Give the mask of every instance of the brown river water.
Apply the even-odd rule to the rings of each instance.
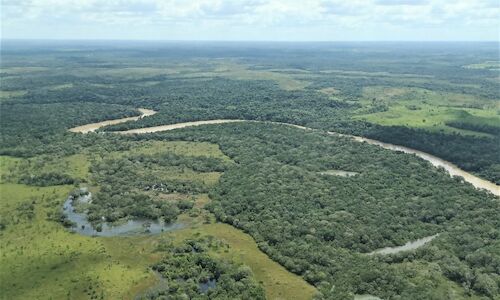
[[[443,168],[452,176],[461,176],[466,181],[470,183],[478,189],[486,190],[500,197],[500,187],[493,183],[478,177],[459,168],[455,165],[430,154],[421,151],[406,147],[387,143],[358,136],[345,135],[334,132],[328,132],[329,134],[339,136],[349,137],[359,142],[365,142],[369,144],[379,146],[389,150],[402,152],[415,155],[430,162],[434,166]],[[174,124],[135,129],[125,131],[115,132],[121,134],[139,134],[165,131],[195,126],[240,122],[249,122],[248,120],[228,119],[211,120],[187,122]],[[92,132],[104,126],[139,120],[141,118],[154,115],[157,111],[142,109],[137,109],[141,112],[140,116],[111,120],[84,125],[69,129],[69,131],[79,133],[85,133]],[[411,241],[402,246],[394,247],[388,247],[376,250],[367,255],[380,254],[378,255],[391,254],[416,249],[428,243],[438,236],[438,234],[432,236],[424,237],[415,241]],[[380,298],[370,295],[356,295],[354,300],[380,300]],[[307,130],[315,130],[315,129],[293,124],[286,123],[270,122],[268,123],[281,124]]]
[[[379,141],[358,136],[345,135],[334,132],[327,132],[331,135],[350,137],[359,142],[365,142],[369,144],[376,145],[389,150],[413,154],[423,159],[428,161],[435,166],[444,168],[451,176],[461,176],[465,181],[470,183],[478,189],[486,190],[497,196],[500,196],[500,187],[492,182],[480,178],[472,174],[461,169],[453,164],[428,153],[402,146],[386,143]],[[247,120],[229,119],[218,119],[216,120],[209,120],[188,122],[166,125],[135,129],[125,131],[115,132],[122,134],[135,134],[159,132],[188,127],[212,124],[217,124],[239,122],[248,122]],[[94,131],[101,127],[109,125],[117,124],[129,121],[135,121],[143,117],[154,115],[157,111],[142,109],[137,109],[142,113],[141,116],[111,120],[84,125],[69,129],[72,132],[86,133]],[[287,125],[307,130],[315,130],[313,129],[293,124],[273,122],[270,123]]]
[[[138,110],[141,114],[140,116],[130,117],[118,119],[103,121],[101,122],[88,124],[76,127],[69,129],[69,131],[77,133],[86,133],[93,132],[98,129],[105,126],[119,124],[119,123],[123,123],[129,121],[136,121],[140,119],[141,118],[153,115],[157,113],[156,111],[147,109],[139,108]]]

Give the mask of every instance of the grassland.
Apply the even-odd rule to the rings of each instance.
[[[56,85],[48,87],[48,90],[53,91],[57,91],[71,88],[75,85],[71,83],[66,83],[68,84],[64,84]]]
[[[1,71],[9,75],[16,75],[30,73],[41,72],[46,71],[49,69],[46,67],[31,67],[25,66],[23,67],[16,67],[2,68],[2,70]]]
[[[198,69],[190,70],[181,76],[185,78],[200,77],[210,79],[216,77],[221,77],[236,80],[266,80],[275,82],[280,88],[286,91],[302,90],[309,85],[308,81],[298,78],[301,72],[296,70],[292,73],[284,73],[283,70],[263,70],[251,69],[246,65],[228,61],[214,63],[210,71]]]
[[[5,137],[17,137],[16,145],[25,144],[34,149],[55,145],[49,152],[30,151],[28,155],[49,154],[28,159],[0,156],[1,181],[0,186],[0,225],[6,227],[0,231],[0,299],[129,299],[156,284],[157,277],[149,270],[149,266],[160,259],[161,253],[155,252],[156,244],[163,239],[181,240],[202,235],[212,235],[225,242],[229,248],[210,254],[241,262],[251,267],[270,299],[310,299],[315,292],[314,288],[264,255],[250,236],[226,224],[215,223],[215,217],[203,208],[210,200],[207,194],[162,193],[157,191],[144,192],[139,185],[134,188],[162,201],[195,200],[194,208],[179,216],[181,222],[188,224],[188,228],[158,235],[104,238],[92,238],[71,233],[47,216],[60,209],[69,192],[80,184],[89,187],[95,195],[99,192],[99,185],[89,172],[89,167],[104,160],[125,160],[131,156],[170,153],[185,156],[206,156],[230,161],[215,144],[186,142],[128,141],[115,147],[96,138],[97,143],[77,155],[63,156],[63,152],[72,153],[55,143],[78,140],[60,136],[53,140],[48,139],[49,131],[39,132],[25,138],[21,133],[41,126],[35,124],[53,123],[49,127],[64,130],[63,122],[49,122],[56,115],[70,115],[81,108],[82,101],[99,101],[131,107],[149,107],[159,110],[158,118],[170,111],[174,120],[187,109],[186,116],[203,119],[225,117],[209,107],[260,119],[310,123],[342,119],[350,129],[360,122],[346,122],[355,119],[388,126],[400,125],[427,130],[430,137],[436,132],[467,134],[473,140],[490,134],[451,126],[449,122],[457,121],[478,125],[498,126],[500,106],[494,85],[500,82],[493,72],[499,69],[494,57],[464,58],[461,54],[443,62],[409,49],[386,56],[381,53],[371,57],[354,55],[359,49],[332,52],[329,45],[324,52],[279,52],[269,57],[255,57],[253,53],[237,52],[229,58],[223,53],[204,57],[197,54],[186,57],[178,50],[167,49],[165,57],[158,52],[135,52],[131,55],[113,51],[94,51],[91,60],[85,51],[32,55],[10,54],[9,68],[3,69],[3,89],[0,93],[0,102],[6,106],[41,101],[52,105],[32,106],[36,114],[17,123],[6,123],[5,128],[17,127],[17,131],[6,131]],[[470,288],[470,277],[461,286],[445,277],[438,263],[419,260],[394,264],[404,277],[438,299],[479,299]],[[160,166],[133,168],[129,174],[164,180],[200,182],[205,186],[214,186],[222,174],[217,172],[196,172],[188,167]],[[21,172],[25,175],[54,172],[67,174],[78,180],[75,185],[38,187],[16,184]],[[463,144],[463,152],[444,140],[444,148],[462,157],[472,152],[474,161],[496,162],[476,154],[494,152],[495,148],[469,147],[474,142]],[[471,229],[469,240],[464,239],[464,245],[480,243],[481,236]],[[359,273],[366,267],[353,264],[348,268]],[[177,110],[170,109],[175,102],[188,104]],[[50,106],[50,113],[42,114],[37,110]],[[334,102],[344,102],[353,106],[336,107]],[[449,204],[464,199],[450,197]],[[235,98],[226,104],[218,99]],[[262,197],[269,208],[270,197]],[[214,92],[207,93],[209,85],[214,86]],[[490,216],[470,228],[482,225]],[[323,110],[327,111],[321,120],[317,120]],[[232,201],[241,202],[243,198],[233,197]],[[14,119],[26,114],[17,112]],[[328,96],[332,103],[322,102]],[[280,103],[266,107],[275,100]],[[398,145],[399,140],[387,140]],[[246,151],[257,151],[250,147]]]
[[[27,94],[27,91],[21,90],[17,90],[15,91],[0,91],[0,101],[5,100],[10,100],[14,98],[23,96],[23,95]]]
[[[60,206],[71,189],[69,186],[59,187],[34,188],[15,184],[1,184],[2,203],[1,214],[3,220],[8,219],[7,228],[2,232],[0,281],[3,299],[88,299],[92,294],[96,298],[111,299],[119,299],[129,295],[151,276],[147,270],[147,265],[154,260],[147,254],[144,244],[138,242],[143,238],[127,240],[116,240],[112,242],[102,239],[98,239],[72,234],[57,223],[47,220],[47,213]],[[28,201],[34,203],[34,216],[29,219],[19,217],[18,206]],[[143,255],[126,256],[119,253],[135,253]]]
[[[465,65],[464,68],[469,69],[479,69],[496,70],[500,70],[500,61],[485,61],[485,62],[473,64]]]
[[[500,102],[484,99],[478,99],[472,96],[461,94],[442,92],[438,92],[417,88],[396,88],[375,86],[377,87],[365,87],[363,95],[363,106],[353,118],[387,126],[405,126],[417,128],[423,128],[432,131],[439,131],[453,133],[459,133],[468,135],[489,136],[485,133],[455,128],[447,125],[446,123],[452,121],[472,122],[478,124],[487,124],[493,126],[500,124],[499,106]],[[387,107],[383,110],[371,113],[366,111],[375,105]]]
[[[436,91],[421,88],[403,87],[368,86],[363,89],[363,98],[366,100],[371,100],[375,98],[378,101],[385,101],[391,104],[402,102],[406,104],[427,104],[437,106],[441,106],[461,108],[494,109],[500,109],[500,104],[497,100],[485,99],[479,98],[475,96],[465,94],[448,92]]]
[[[214,157],[227,161],[231,161],[231,159],[224,154],[220,149],[218,145],[205,142],[199,142],[173,141],[168,142],[160,141],[146,141],[135,146],[131,146],[130,150],[111,153],[110,155],[117,156],[127,154],[145,154],[149,155],[167,152],[170,152],[178,155]]]
[[[231,159],[222,153],[218,145],[207,143],[200,143],[177,141],[168,142],[154,141],[146,141],[148,142],[132,144],[129,150],[123,151],[113,151],[101,157],[100,159],[118,159],[139,154],[150,155],[165,153],[174,153],[172,154],[194,157],[211,157],[218,158],[229,163]],[[222,173],[216,172],[197,172],[187,168],[172,166],[160,166],[152,165],[146,169],[137,167],[135,170],[138,174],[143,175],[147,174],[159,180],[181,180],[195,182],[203,184],[207,186],[214,186],[218,181]]]
[[[173,232],[169,235],[180,240],[191,237],[197,236],[210,235],[216,237],[229,245],[229,251],[214,253],[213,254],[224,258],[228,258],[247,265],[251,268],[257,280],[263,284],[268,299],[311,299],[315,292],[315,288],[308,284],[300,277],[287,271],[285,268],[272,260],[259,250],[254,240],[248,235],[237,229],[227,224],[216,223],[214,224],[205,224],[190,229]]]
[[[17,178],[16,173],[21,169],[27,167],[33,172],[63,171],[72,176],[88,180],[90,163],[96,156],[89,152],[56,159],[40,157],[31,160],[0,156],[2,179],[0,186],[1,204],[0,211],[1,222],[7,226],[0,233],[2,241],[0,248],[0,281],[1,299],[129,299],[156,284],[157,278],[148,267],[160,259],[161,254],[155,251],[157,243],[163,239],[181,240],[201,235],[212,235],[224,241],[229,246],[227,250],[211,254],[233,260],[250,266],[257,279],[263,286],[269,299],[311,299],[316,290],[298,276],[291,273],[262,253],[249,235],[228,225],[214,222],[214,218],[202,207],[211,200],[204,194],[197,195],[195,208],[198,212],[193,215],[186,214],[179,217],[181,221],[191,225],[183,230],[154,235],[104,238],[84,236],[72,233],[56,222],[49,219],[48,215],[61,208],[65,199],[74,186],[35,187],[13,183]],[[116,158],[133,154],[152,154],[164,152],[195,156],[211,156],[229,160],[215,144],[184,142],[146,142],[132,146],[130,150],[109,152],[107,156]],[[198,174],[171,169],[156,175],[169,175],[195,180],[197,176],[218,178],[219,174]]]

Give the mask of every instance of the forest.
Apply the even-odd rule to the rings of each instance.
[[[201,175],[222,172],[228,167],[228,163],[214,157],[196,157],[182,156],[167,152],[151,156],[143,154],[115,159],[106,159],[90,167],[90,172],[96,185],[101,187],[89,208],[88,219],[92,222],[102,222],[103,216],[106,222],[115,222],[127,217],[144,218],[155,220],[160,217],[170,224],[182,211],[192,208],[194,204],[187,198],[182,198],[177,201],[161,201],[155,200],[151,193],[160,192],[166,194],[179,194],[190,195],[208,192],[210,184],[202,179],[189,178],[189,169]],[[173,172],[179,172],[187,178],[172,178]],[[171,170],[167,167],[176,167]]]
[[[418,157],[354,141],[350,138],[325,133],[329,131],[366,137],[427,152],[495,184],[500,184],[500,128],[498,75],[494,70],[465,67],[497,59],[498,49],[489,43],[466,44],[450,43],[417,46],[408,44],[265,44],[159,43],[149,47],[130,44],[45,46],[37,50],[11,40],[2,49],[0,100],[0,238],[6,242],[0,244],[0,289],[6,299],[44,298],[47,289],[52,299],[362,299],[367,296],[383,299],[497,299],[500,294],[500,203],[497,196],[473,187],[461,177],[453,177]],[[183,225],[178,229],[157,233],[104,236],[83,236],[63,212],[64,202],[87,188],[92,200],[73,205],[95,229],[119,226],[135,220]],[[117,131],[192,121],[234,119],[253,121],[199,126],[147,134],[121,135]],[[158,113],[134,121],[107,126],[87,134],[68,132],[71,127],[139,115],[138,107],[154,110]],[[435,235],[425,246],[391,254],[373,254],[377,251]],[[313,128],[307,130],[275,122]]]
[[[473,253],[479,253],[494,266],[500,262],[496,249],[500,204],[494,196],[476,192],[457,178],[449,178],[442,171],[430,169],[428,164],[405,155],[381,152],[373,146],[360,147],[351,141],[317,134],[306,134],[301,130],[279,126],[267,131],[260,125],[239,125],[208,127],[185,133],[158,134],[155,138],[182,139],[220,143],[222,149],[240,166],[226,171],[217,186],[209,195],[215,200],[208,206],[218,219],[242,229],[253,236],[263,251],[292,271],[318,287],[326,298],[339,299],[349,295],[369,293],[385,298],[399,296],[412,299],[425,291],[428,300],[435,297],[431,291],[404,275],[394,275],[404,271],[382,259],[367,257],[362,254],[382,247],[400,245],[404,241],[443,232],[439,240],[447,246],[446,254],[441,252],[432,258],[422,256],[422,261],[434,261],[443,267],[455,269],[441,274],[482,294],[482,284],[474,279],[485,278],[492,289],[484,295],[491,296],[498,294],[496,269],[488,264],[472,264],[464,258]],[[329,169],[354,171],[361,174],[346,178],[318,174]],[[332,291],[332,286],[342,281],[342,290]],[[482,211],[480,216],[473,212]]]
[[[262,289],[253,277],[251,269],[246,266],[239,266],[227,261],[216,259],[207,254],[208,250],[215,251],[226,246],[221,242],[210,237],[205,239],[187,240],[181,245],[176,246],[166,243],[158,245],[158,251],[167,253],[163,259],[152,267],[165,281],[161,286],[147,292],[141,299],[179,299],[187,295],[190,299],[241,299],[256,300],[265,299],[264,293]]]

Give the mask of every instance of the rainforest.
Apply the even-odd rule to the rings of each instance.
[[[6,40],[1,47],[0,124],[0,299],[373,299],[500,299],[500,84],[497,42],[356,42],[189,42],[75,41],[53,42]]]

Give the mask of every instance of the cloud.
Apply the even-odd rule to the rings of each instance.
[[[379,5],[423,5],[428,4],[428,1],[426,0],[376,0],[375,3]]]
[[[73,36],[79,36],[79,31],[86,36],[100,35],[99,28],[109,29],[109,35],[115,34],[120,38],[127,38],[127,28],[146,31],[153,35],[160,31],[162,38],[183,36],[182,33],[197,32],[224,38],[226,32],[240,30],[242,36],[265,36],[290,34],[290,39],[294,39],[293,32],[301,32],[306,36],[321,38],[333,32],[340,36],[349,36],[356,30],[359,37],[364,36],[363,32],[372,32],[369,28],[386,31],[384,36],[390,36],[392,30],[416,36],[426,36],[424,31],[434,27],[435,32],[442,31],[448,34],[461,28],[468,28],[455,34],[467,33],[471,39],[476,31],[479,35],[488,33],[490,38],[498,39],[498,31],[500,10],[498,0],[351,0],[347,1],[343,0],[1,0],[2,36],[13,37],[29,34],[31,36],[43,35],[57,27],[66,28],[65,32],[74,32]]]

